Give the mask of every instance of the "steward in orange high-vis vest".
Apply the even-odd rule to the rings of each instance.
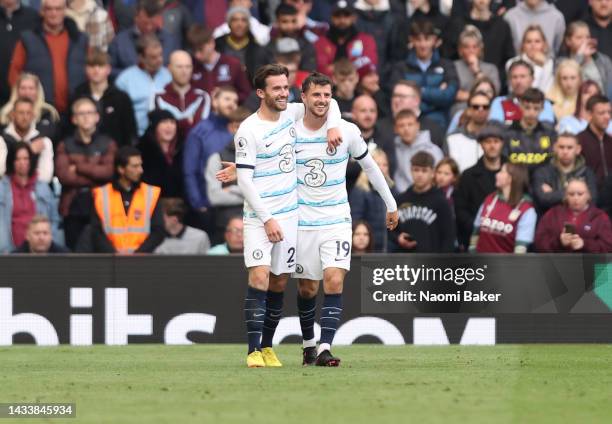
[[[134,253],[150,235],[151,229],[151,219],[160,195],[161,188],[144,183],[140,183],[134,192],[127,212],[120,191],[116,190],[112,183],[107,184],[93,189],[94,206],[106,236],[118,253]]]

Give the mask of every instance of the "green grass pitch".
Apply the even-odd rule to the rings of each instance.
[[[77,402],[77,419],[0,419],[0,424],[38,422],[61,423],[268,423],[361,423],[368,424],[391,423],[585,423],[612,423],[612,345],[503,345],[484,347],[445,346],[437,347],[362,345],[335,348],[333,352],[343,359],[342,367],[336,369],[301,367],[301,348],[297,345],[283,345],[275,349],[285,366],[281,369],[246,369],[245,364],[245,347],[241,345],[197,345],[189,346],[132,345],[121,347],[57,347],[13,346],[0,349],[0,402]]]

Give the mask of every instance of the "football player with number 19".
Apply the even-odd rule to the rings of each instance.
[[[298,208],[296,162],[294,150],[296,137],[295,122],[304,116],[304,104],[288,104],[288,70],[285,66],[271,64],[260,67],[254,76],[254,87],[261,100],[260,108],[241,124],[235,136],[237,181],[245,198],[244,213],[244,256],[248,274],[248,287],[244,308],[248,340],[247,367],[282,366],[272,349],[272,339],[282,311],[284,289],[290,273],[295,270],[296,260],[297,218]],[[338,127],[340,123],[340,110],[334,102],[325,140],[329,140],[332,147],[340,143]]]
[[[325,135],[332,122],[328,118],[332,96],[332,81],[326,76],[316,72],[309,75],[302,84],[302,100],[306,108],[305,117],[296,124],[297,138],[295,147],[298,183],[298,216],[297,265],[293,276],[299,279],[298,288],[298,308],[303,339],[303,365],[338,366],[341,360],[331,354],[331,345],[340,320],[342,309],[341,297],[345,275],[350,268],[352,236],[351,216],[346,187],[346,169],[349,158],[355,159],[363,169],[372,185],[384,200],[387,210],[386,222],[389,229],[394,229],[398,222],[397,205],[381,171],[369,152],[357,126],[344,120],[340,124],[342,144],[336,147],[329,147]],[[316,298],[321,278],[323,280],[324,298],[320,319],[321,332],[320,343],[317,351],[314,329]]]

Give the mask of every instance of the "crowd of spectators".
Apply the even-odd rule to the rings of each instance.
[[[258,66],[275,61],[289,68],[289,101],[300,102],[300,83],[313,70],[331,76],[342,117],[356,124],[398,201],[400,224],[393,233],[385,229],[385,205],[354,161],[347,166],[347,188],[354,226],[353,251],[357,254],[371,252],[477,252],[488,253],[561,252],[612,252],[612,114],[612,0],[180,0],[0,0],[0,253],[61,253],[65,251],[103,253],[214,254],[240,253],[242,249],[242,193],[237,185],[217,182],[214,174],[235,157],[233,137],[240,123],[258,109],[259,99],[250,82]]]

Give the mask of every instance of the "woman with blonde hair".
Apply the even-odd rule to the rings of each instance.
[[[532,66],[534,70],[534,79],[532,87],[540,89],[544,93],[548,92],[554,81],[554,62],[550,51],[550,47],[540,25],[531,25],[526,28],[523,36],[520,53],[519,55],[509,60],[506,64],[506,71],[507,73],[512,63],[520,59],[524,60]]]
[[[364,171],[362,171],[356,181],[355,185],[349,194],[349,201],[351,208],[351,215],[353,223],[363,219],[372,225],[372,233],[374,240],[375,251],[379,252],[386,251],[387,246],[387,231],[385,222],[386,218],[386,207],[384,202],[378,193],[373,188]],[[381,170],[394,196],[398,194],[389,173],[389,165],[387,156],[382,149],[378,148],[372,151],[372,156]]]
[[[535,244],[538,252],[565,252],[594,253],[607,253],[612,252],[612,227],[608,215],[602,210],[594,207],[588,185],[584,179],[575,178],[569,180],[565,190],[564,203],[556,206],[551,209],[543,216],[538,225],[535,237]]]
[[[43,87],[39,79],[36,75],[25,72],[20,75],[12,89],[10,99],[0,110],[0,124],[4,127],[10,123],[10,114],[14,107],[16,100],[20,98],[25,98],[29,99],[33,102],[36,127],[42,136],[48,137],[53,140],[56,133],[57,126],[60,118],[59,114],[53,106],[45,102]]]
[[[572,59],[563,59],[558,65],[555,74],[554,84],[546,94],[547,98],[553,103],[553,109],[557,123],[566,116],[570,116],[575,113],[577,97],[582,83],[581,76],[581,69],[579,63]]]

